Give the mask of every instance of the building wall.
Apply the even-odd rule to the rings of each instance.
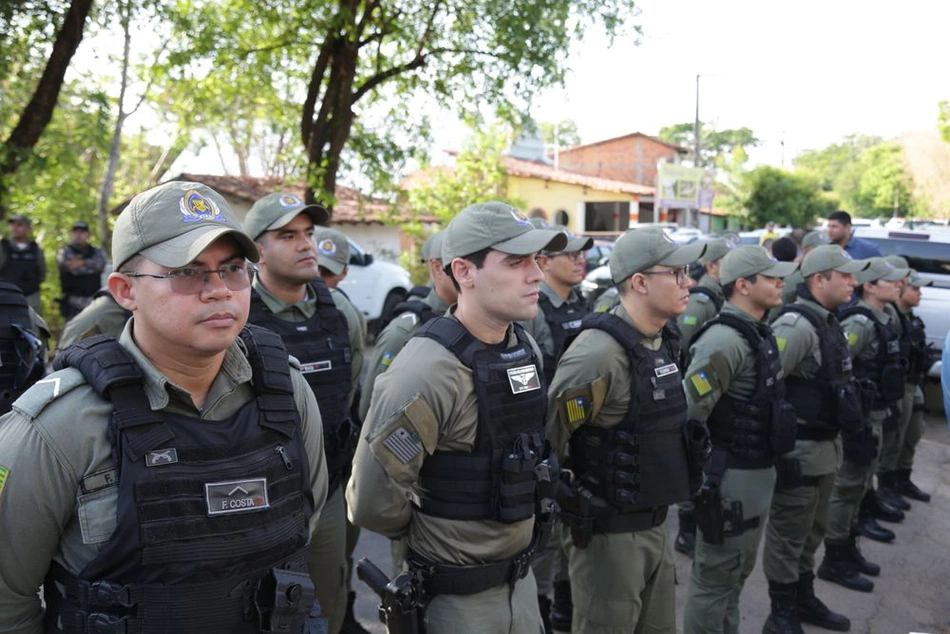
[[[656,186],[656,162],[662,158],[674,163],[679,161],[677,153],[672,149],[643,136],[631,136],[560,152],[559,157],[559,167],[566,170],[599,177],[651,186]]]
[[[525,212],[537,207],[546,211],[548,221],[553,222],[556,210],[564,210],[568,216],[568,229],[574,232],[583,231],[582,225],[583,220],[579,218],[578,209],[583,209],[585,203],[598,202],[618,202],[631,203],[636,207],[638,197],[634,194],[602,191],[577,185],[513,176],[509,176],[507,183],[509,197],[523,199],[526,203]]]

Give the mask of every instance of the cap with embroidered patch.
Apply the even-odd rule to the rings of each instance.
[[[442,247],[445,234],[444,230],[440,230],[428,237],[424,243],[422,249],[422,254],[421,261],[425,263],[431,260],[441,260],[442,256]]]
[[[350,254],[349,243],[345,235],[334,229],[322,228],[315,233],[314,238],[317,246],[318,258],[318,265],[330,270],[335,275],[341,275],[349,262]]]
[[[802,240],[802,248],[814,248],[823,245],[829,244],[828,240],[820,231],[812,231],[807,233]]]
[[[764,247],[755,245],[739,246],[729,252],[723,259],[720,268],[720,283],[724,286],[741,278],[760,274],[765,276],[783,278],[791,274],[798,268],[798,264],[794,262],[779,262]]]
[[[317,204],[307,204],[295,195],[284,192],[275,192],[260,199],[252,206],[244,220],[244,226],[248,234],[255,240],[267,231],[276,230],[285,226],[295,219],[300,213],[306,213],[311,219],[315,225],[324,225],[329,219],[329,214],[325,208]]]
[[[546,251],[546,253],[575,253],[585,251],[593,247],[594,240],[590,237],[580,236],[573,235],[564,225],[549,225],[549,229],[562,232],[567,238],[567,243],[564,248],[557,252]]]
[[[694,262],[703,256],[707,248],[707,243],[684,246],[679,246],[659,227],[642,227],[627,232],[618,239],[610,256],[609,267],[612,279],[616,285],[636,273],[644,271],[654,266],[682,267]]]
[[[488,248],[512,255],[528,255],[544,251],[561,251],[567,243],[567,238],[563,233],[547,229],[536,229],[524,213],[508,204],[500,202],[485,202],[472,205],[461,211],[447,226],[442,247],[442,262],[448,266],[455,258],[464,257]]]
[[[213,189],[201,183],[182,181],[171,181],[136,195],[118,217],[113,232],[112,257],[116,271],[131,258],[139,254],[160,265],[169,268],[181,267],[195,260],[211,243],[224,236],[233,237],[242,249],[246,258],[254,262],[259,261],[259,253],[253,241],[246,233],[225,199]]]
[[[717,262],[725,256],[736,245],[728,239],[724,238],[720,238],[708,242],[706,251],[700,260],[704,264]]]
[[[882,257],[867,258],[869,266],[865,269],[855,274],[856,281],[860,284],[881,280],[890,281],[899,281],[910,275],[911,269],[907,268],[898,268],[894,266]]]
[[[802,277],[807,278],[814,274],[833,270],[847,274],[854,274],[866,269],[871,265],[867,260],[854,260],[842,247],[831,244],[824,244],[816,247],[805,256],[800,265]]]

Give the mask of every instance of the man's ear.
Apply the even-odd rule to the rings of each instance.
[[[474,279],[476,267],[474,263],[469,260],[462,258],[455,258],[451,263],[451,268],[453,276],[461,288],[472,288],[474,285]]]
[[[127,310],[132,311],[136,310],[135,295],[132,279],[123,273],[114,272],[109,275],[107,282],[108,289],[118,304]]]

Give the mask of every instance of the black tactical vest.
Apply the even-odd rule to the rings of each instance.
[[[687,403],[682,384],[682,374],[677,364],[680,353],[677,341],[668,328],[664,328],[662,345],[656,352],[641,345],[642,335],[619,317],[610,313],[599,313],[585,317],[583,329],[595,328],[609,333],[626,351],[631,375],[630,400],[626,415],[619,424],[609,429],[587,425],[580,426],[570,439],[571,464],[582,485],[607,502],[615,516],[638,513],[688,500],[691,496],[686,438]]]
[[[871,360],[854,358],[854,374],[856,378],[870,380],[878,390],[872,408],[876,410],[884,409],[903,398],[906,370],[902,356],[900,335],[894,325],[881,323],[870,309],[863,306],[856,305],[847,308],[840,312],[839,317],[843,322],[847,317],[858,314],[863,315],[874,325],[878,346],[877,353]]]
[[[582,299],[572,303],[566,301],[556,308],[550,298],[543,291],[539,296],[539,307],[550,329],[553,338],[554,348],[553,354],[544,353],[543,357],[545,377],[549,385],[553,377],[559,360],[565,349],[566,342],[580,331],[583,318],[590,313],[590,306]]]
[[[420,324],[424,324],[435,317],[439,316],[432,308],[432,307],[420,299],[411,297],[405,301],[401,302],[394,307],[392,314],[393,319],[404,313],[408,312],[414,314],[419,320]]]
[[[707,421],[714,445],[729,452],[728,467],[738,469],[758,469],[773,466],[775,457],[794,449],[796,423],[792,409],[784,399],[785,391],[782,375],[782,366],[776,342],[769,326],[761,322],[754,323],[731,314],[721,314],[702,326],[693,341],[698,341],[708,329],[717,324],[725,325],[736,330],[746,339],[755,355],[756,390],[750,399],[739,399],[725,393],[721,396]]]
[[[925,324],[918,316],[911,312],[907,320],[911,339],[911,358],[907,381],[919,385],[923,385],[930,370],[931,361],[927,343]]]
[[[40,277],[39,248],[36,242],[31,240],[25,250],[17,249],[7,238],[1,238],[0,245],[6,255],[6,260],[0,271],[0,280],[5,280],[17,286],[27,297],[39,291],[41,282]]]
[[[711,289],[703,286],[696,286],[689,289],[689,294],[702,294],[712,300],[716,307],[717,312],[721,310],[725,301],[722,296]]]
[[[56,367],[77,367],[96,392],[115,405],[110,428],[118,482],[117,527],[95,558],[76,576],[54,563],[45,583],[47,632],[271,632],[267,616],[294,599],[292,609],[295,626],[283,631],[303,632],[303,620],[314,600],[305,564],[309,533],[308,521],[314,510],[308,457],[302,442],[299,415],[294,399],[287,352],[276,334],[249,325],[240,335],[247,348],[256,396],[229,418],[218,422],[152,410],[143,387],[141,371],[131,354],[110,337],[100,335],[72,345],[57,357]]]
[[[794,313],[802,316],[812,325],[818,335],[821,357],[821,365],[817,374],[810,379],[792,374],[785,377],[786,398],[793,406],[797,416],[805,421],[803,428],[799,429],[798,438],[812,440],[833,440],[841,429],[850,432],[860,431],[863,424],[859,389],[853,378],[853,366],[846,338],[836,317],[831,313],[831,320],[827,321],[814,309],[809,306],[797,303],[785,306],[780,314]]]
[[[289,352],[300,361],[302,374],[310,386],[317,400],[322,418],[329,485],[328,495],[332,494],[340,483],[347,460],[347,443],[350,435],[349,410],[348,402],[352,384],[351,370],[352,350],[345,316],[335,305],[332,297],[324,282],[318,279],[310,285],[310,291],[315,293],[317,308],[313,316],[305,321],[286,321],[273,314],[256,292],[252,288],[249,323],[266,328],[278,334]]]
[[[42,342],[30,331],[31,323],[29,308],[23,293],[13,284],[0,280],[0,415],[9,412],[14,401],[44,374],[46,364],[42,358]]]
[[[61,269],[59,273],[63,295],[75,295],[85,297],[92,297],[101,288],[101,273],[96,272],[77,274]],[[69,244],[64,249],[71,255],[80,255],[87,259],[92,258],[95,254],[96,248],[89,244],[82,248]]]
[[[512,325],[519,344],[511,348],[483,343],[473,336],[455,319],[440,316],[423,325],[415,336],[433,339],[453,353],[461,363],[472,370],[474,386],[478,407],[478,425],[472,453],[437,451],[425,459],[420,474],[421,501],[419,509],[424,514],[456,520],[493,520],[509,523],[530,519],[535,513],[535,468],[546,449],[544,424],[547,406],[546,384],[538,369],[538,361],[524,329],[518,324]]]

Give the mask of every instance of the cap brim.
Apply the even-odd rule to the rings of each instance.
[[[926,278],[915,275],[910,280],[909,284],[913,286],[918,287],[932,286],[934,283],[933,279]]]
[[[325,224],[329,219],[329,214],[324,208],[318,205],[308,205],[292,209],[267,226],[262,233],[268,231],[276,230],[281,228],[293,221],[296,217],[302,213],[307,214],[311,219],[315,225]],[[255,239],[260,236],[254,236]]]
[[[562,252],[567,252],[571,253],[585,251],[593,247],[594,238],[578,236],[568,240],[567,244]]]
[[[347,265],[322,255],[318,255],[317,261],[319,266],[321,266],[329,270],[335,275],[341,275]]]
[[[845,274],[854,274],[866,270],[871,264],[871,262],[867,260],[853,260],[832,269],[836,271]]]
[[[791,274],[799,268],[799,264],[795,262],[776,262],[770,267],[760,272],[759,274],[769,277],[784,278]]]
[[[563,232],[559,231],[534,229],[525,232],[520,235],[505,241],[491,245],[490,248],[505,253],[513,255],[527,255],[544,251],[563,251],[567,244],[567,237]]]
[[[662,266],[676,267],[685,266],[699,260],[706,252],[708,245],[704,243],[685,246],[680,246],[675,248],[672,253],[658,262],[651,266],[659,265]]]
[[[910,275],[912,269],[906,268],[896,268],[886,275],[878,279],[882,279],[886,281],[890,281],[894,282],[902,280]]]
[[[203,251],[220,238],[227,236],[234,238],[244,252],[245,258],[255,263],[259,261],[259,252],[252,239],[243,232],[227,227],[203,225],[191,231],[161,243],[142,250],[140,254],[150,260],[162,266],[169,268],[175,268],[185,266],[199,257]]]

